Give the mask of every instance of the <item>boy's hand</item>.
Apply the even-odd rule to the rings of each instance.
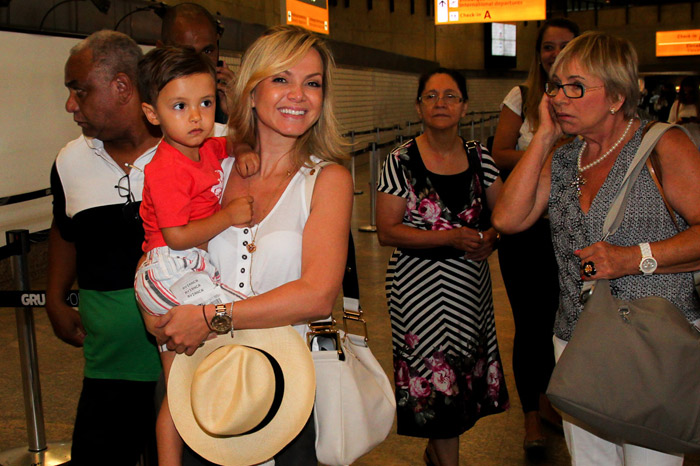
[[[229,218],[231,225],[237,226],[241,226],[249,224],[252,218],[253,210],[253,198],[249,196],[236,198],[229,202],[222,210],[226,212]]]
[[[246,144],[241,144],[236,147],[235,162],[235,167],[241,178],[246,178],[258,172],[260,167],[260,160],[258,155]]]

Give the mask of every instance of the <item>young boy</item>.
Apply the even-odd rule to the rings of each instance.
[[[214,124],[216,87],[214,67],[208,59],[194,50],[167,47],[153,49],[138,63],[139,87],[144,114],[150,123],[161,127],[163,138],[152,160],[146,167],[141,214],[145,232],[144,250],[145,258],[136,273],[135,288],[137,300],[143,311],[153,315],[163,315],[173,307],[182,304],[221,304],[244,298],[222,284],[218,272],[209,261],[205,247],[210,239],[230,226],[246,224],[251,220],[252,207],[250,198],[238,198],[220,208],[223,184],[220,160],[228,156],[225,138],[210,138]],[[166,396],[161,407],[157,423],[159,464],[180,464],[182,443],[170,416]],[[161,355],[166,382],[175,352],[163,351]],[[247,151],[237,162],[257,167],[257,155]]]

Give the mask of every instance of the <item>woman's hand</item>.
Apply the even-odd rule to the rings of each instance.
[[[191,356],[204,341],[210,338],[211,332],[203,315],[201,305],[181,305],[173,308],[166,314],[159,319],[155,326],[156,331],[160,331],[163,336],[163,343],[167,343],[168,349],[177,353],[184,353]]]
[[[478,246],[466,250],[465,259],[476,261],[486,260],[490,256],[494,249],[498,238],[498,235],[495,229],[492,228],[483,232],[477,231],[479,237]]]
[[[497,237],[496,231],[492,228],[484,232],[468,227],[461,227],[449,230],[450,237],[448,243],[451,247],[465,251],[465,259],[473,260],[477,261],[486,259],[492,253]]]
[[[158,316],[152,315],[147,313],[142,310],[142,315],[146,329],[151,334],[156,338],[157,343],[159,346],[165,344],[168,338],[167,338],[162,329],[157,326],[161,320],[162,316]]]
[[[480,248],[483,242],[482,238],[479,231],[475,229],[467,227],[460,227],[449,230],[445,230],[448,232],[448,245],[456,249],[462,250],[468,253],[472,253]]]
[[[552,99],[547,94],[543,94],[543,96],[538,107],[540,122],[537,132],[544,136],[548,142],[550,142],[552,146],[560,139],[563,134],[563,131],[557,119]]]
[[[628,275],[633,275],[639,273],[638,265],[641,259],[641,253],[638,246],[627,247],[616,246],[606,242],[602,241],[593,244],[583,249],[574,251],[574,255],[580,259],[580,269],[581,279],[585,281],[590,281],[598,279],[613,279]]]

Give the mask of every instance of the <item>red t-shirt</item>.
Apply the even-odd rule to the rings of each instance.
[[[223,184],[223,172],[219,161],[227,157],[226,138],[220,137],[207,139],[199,149],[200,161],[196,162],[187,157],[163,140],[160,144],[152,160],[145,168],[145,177],[142,202],[140,210],[145,232],[145,239],[142,251],[147,252],[154,248],[167,245],[160,229],[186,225],[191,221],[208,217],[219,210]]]

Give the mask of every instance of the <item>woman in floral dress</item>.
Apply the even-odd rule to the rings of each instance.
[[[504,411],[509,405],[496,337],[489,266],[486,260],[496,245],[498,234],[490,225],[489,214],[502,184],[496,167],[486,148],[476,141],[465,142],[458,134],[458,122],[467,112],[466,80],[455,70],[439,69],[420,78],[416,105],[426,132],[394,149],[387,158],[378,188],[377,225],[380,244],[396,246],[389,263],[386,282],[388,304],[391,319],[399,434],[430,439],[423,458],[428,465],[450,466],[459,464],[459,436],[474,425],[480,417]]]

